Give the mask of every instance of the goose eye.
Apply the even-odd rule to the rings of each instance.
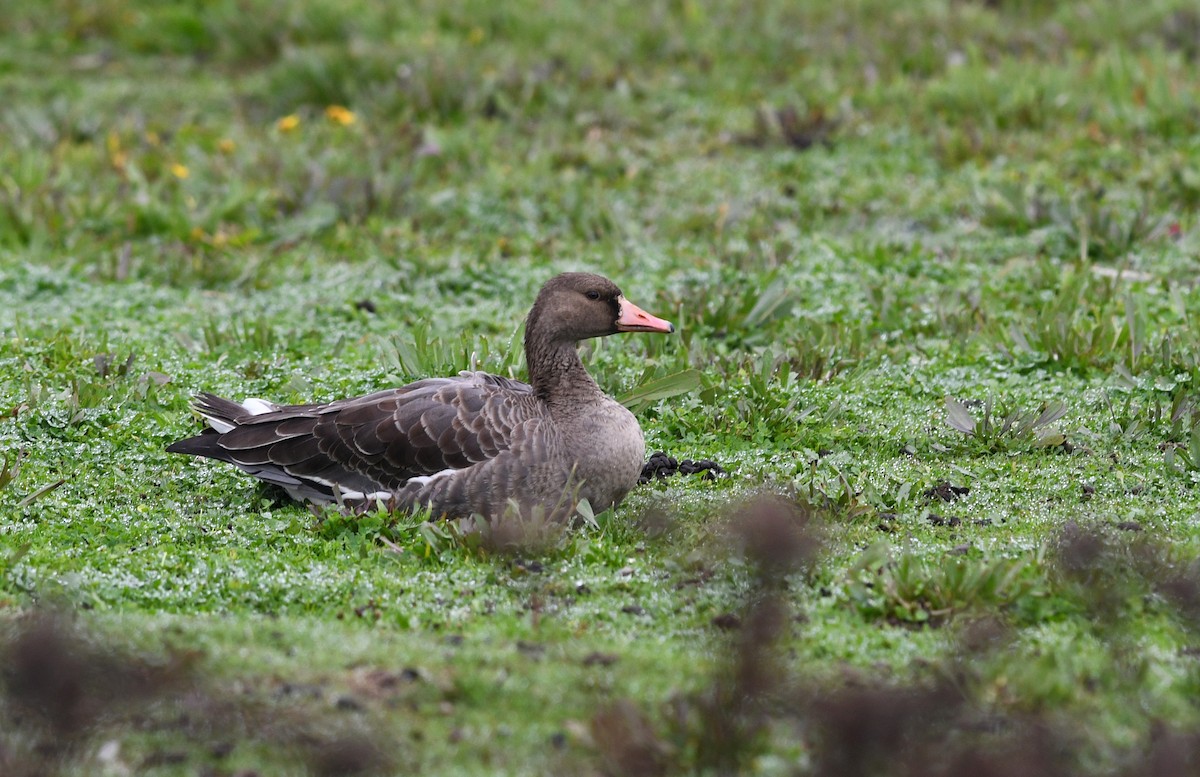
[[[585,296],[590,300],[599,300],[601,295],[598,291],[594,290],[590,290],[585,293]]]

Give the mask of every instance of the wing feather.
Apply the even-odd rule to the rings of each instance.
[[[255,415],[234,411],[238,404],[207,394],[197,399],[197,407],[220,410],[234,428],[221,434],[206,433],[203,445],[179,443],[178,450],[228,461],[265,481],[281,484],[306,495],[332,494],[334,485],[344,491],[401,490],[412,478],[431,475],[450,469],[461,469],[490,460],[512,447],[514,432],[522,423],[539,418],[545,412],[526,383],[483,373],[464,372],[455,378],[426,379],[398,388],[322,405],[285,406]]]
[[[268,461],[286,470],[309,460],[321,458],[323,454],[320,448],[319,441],[310,436],[299,438],[278,443],[270,447],[268,451]]]

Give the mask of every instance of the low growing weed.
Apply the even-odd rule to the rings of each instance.
[[[968,436],[985,450],[995,452],[1057,447],[1066,443],[1066,436],[1056,427],[1050,426],[1067,414],[1067,406],[1059,401],[1044,403],[1038,410],[1022,411],[1001,405],[995,406],[991,398],[981,402],[973,411],[965,402],[946,396],[946,424],[956,431]]]
[[[880,618],[899,623],[939,625],[954,615],[972,611],[1006,610],[1023,607],[1025,598],[1045,595],[1035,565],[1027,557],[986,559],[964,555],[947,558],[934,558],[906,552],[895,556],[883,545],[867,551],[850,572],[846,591],[852,605],[865,617]]]

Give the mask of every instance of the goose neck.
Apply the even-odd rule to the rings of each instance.
[[[579,356],[576,342],[557,342],[526,339],[526,354],[530,381],[536,395],[551,406],[575,405],[600,393],[598,386],[587,372]]]

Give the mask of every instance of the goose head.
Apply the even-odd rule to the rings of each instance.
[[[673,333],[673,324],[648,313],[626,299],[617,285],[603,276],[587,273],[563,273],[551,279],[542,287],[529,314],[526,324],[526,342],[567,343],[624,332],[646,332]]]

